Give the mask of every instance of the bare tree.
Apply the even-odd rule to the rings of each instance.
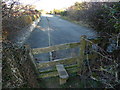
[[[6,1],[2,2],[2,15],[3,19],[5,17],[10,17],[12,14],[12,10],[14,6],[20,4],[19,1],[20,0],[9,0],[9,2],[10,3],[6,4],[8,1]]]

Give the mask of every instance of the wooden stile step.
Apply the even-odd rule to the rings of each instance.
[[[60,65],[56,65],[57,70],[60,78],[60,85],[66,83],[66,79],[67,80],[69,76],[67,72],[62,64],[58,64]]]

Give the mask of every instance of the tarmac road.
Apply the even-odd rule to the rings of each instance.
[[[82,35],[86,35],[88,37],[94,37],[96,36],[96,32],[89,28],[83,27],[78,25],[62,19],[58,16],[50,15],[42,15],[41,18],[42,18],[40,22],[39,22],[37,26],[33,31],[30,36],[26,41],[25,44],[29,44],[31,48],[39,48],[55,45],[66,43],[77,42],[81,41],[80,40],[80,36]],[[62,51],[64,52],[60,51],[58,56],[58,51],[56,55],[57,57],[58,58],[64,58],[64,56],[68,57],[72,54],[68,53],[71,51],[67,50],[69,51]],[[40,61],[48,61],[49,59],[49,53],[45,54],[39,55],[35,55],[36,58],[40,58]],[[66,54],[66,55],[64,54],[65,52]]]

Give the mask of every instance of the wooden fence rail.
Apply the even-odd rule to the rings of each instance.
[[[48,52],[56,51],[65,49],[74,48],[80,45],[80,42],[76,42],[78,43],[71,43],[63,44],[52,46],[47,47],[43,48],[36,48],[32,49],[32,53],[35,54],[47,53]]]
[[[60,59],[52,61],[51,61],[44,63],[38,63],[37,67],[38,65],[38,68],[43,68],[50,67],[54,66],[58,64],[62,64],[66,65],[70,64],[77,63],[76,59],[80,59],[77,57],[73,57],[75,58],[65,58],[67,59],[63,58],[65,59]]]
[[[50,61],[42,63],[37,63],[37,67],[38,69],[43,68],[51,67],[56,65],[57,64],[62,64],[67,65],[75,63],[77,63],[77,60],[80,60],[80,56],[75,56],[77,57],[72,57],[60,59],[57,59],[53,61]],[[89,54],[88,56],[89,60],[94,59],[98,58],[97,57],[97,54]],[[85,57],[87,57],[86,54]]]
[[[76,42],[72,43],[69,43],[57,45],[47,47],[43,48],[36,48],[32,49],[32,54],[39,54],[46,53],[54,51],[62,50],[72,48],[79,47],[80,46],[80,42]],[[94,43],[97,43],[101,40],[96,39],[92,40],[94,39],[89,40]]]

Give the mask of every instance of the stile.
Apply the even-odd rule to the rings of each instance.
[[[43,70],[41,71],[39,73],[39,77],[44,78],[48,77],[57,76],[58,76],[59,74],[60,78],[62,78],[60,74],[59,65],[60,64],[64,64],[61,66],[65,65],[65,68],[63,66],[62,70],[67,73],[68,72],[69,73],[73,73],[77,72],[80,76],[82,74],[82,70],[83,72],[85,67],[84,68],[83,63],[84,61],[86,56],[85,53],[86,45],[88,41],[89,43],[88,45],[91,47],[92,44],[95,43],[99,42],[99,40],[95,39],[97,40],[87,40],[85,35],[83,35],[82,37],[81,35],[80,42],[70,43],[63,44],[52,46],[47,47],[43,48],[36,48],[32,49],[28,48],[30,49],[29,55],[34,65],[38,72],[38,70]],[[71,48],[75,48],[76,47],[80,47],[80,56],[67,58],[61,59],[59,59],[52,61],[41,63],[35,63],[35,61],[33,55],[34,54],[38,54],[51,52],[59,50],[67,49]],[[87,55],[89,59],[94,59],[98,56],[94,54],[92,54],[91,53]],[[65,83],[67,79],[61,79],[60,80],[60,84],[61,84]],[[44,70],[44,69],[48,68],[51,67],[55,69]],[[55,67],[56,65],[57,69],[56,71]],[[66,67],[67,65],[70,67]],[[93,41],[95,42],[92,42]],[[66,71],[67,69],[67,72]]]

